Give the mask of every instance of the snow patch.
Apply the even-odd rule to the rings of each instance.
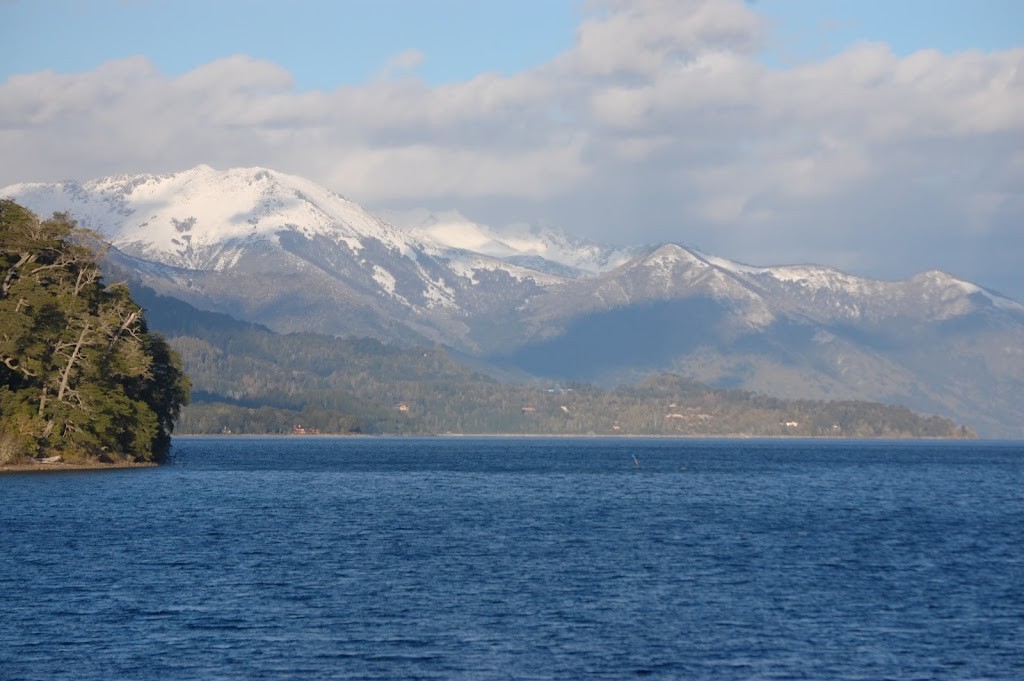
[[[700,252],[699,253],[701,258],[709,264],[732,273],[752,275],[764,274],[768,268],[750,266],[734,261]]]
[[[428,309],[443,308],[456,308],[455,293],[442,279],[435,281],[430,281],[423,294]]]
[[[389,271],[378,265],[373,265],[372,272],[372,277],[386,294],[408,307],[414,307],[406,298],[397,293],[396,286],[397,282],[395,278]]]
[[[684,264],[703,269],[710,267],[709,263],[696,255],[684,247],[674,244],[666,244],[661,246],[645,259],[645,264],[663,267],[669,269],[673,269],[676,264]]]
[[[448,266],[451,271],[475,285],[480,283],[479,272],[504,272],[519,283],[530,280],[541,286],[549,286],[566,282],[564,278],[511,264],[494,258],[468,254],[458,257],[454,257],[448,260]]]
[[[574,238],[555,228],[518,223],[499,228],[474,222],[456,211],[432,212],[422,209],[407,211],[385,210],[379,212],[388,220],[420,238],[433,243],[439,248],[467,251],[502,259],[535,257],[584,273],[596,274],[614,269],[635,256],[637,249],[605,246]]]
[[[989,301],[992,305],[998,309],[1017,312],[1024,312],[1024,305],[995,293],[970,282],[965,281],[938,270],[931,270],[916,275],[912,280],[923,281],[943,290],[942,299],[948,301],[980,295]]]
[[[392,274],[379,265],[373,265],[373,278],[386,292],[393,296],[396,296],[396,279]]]

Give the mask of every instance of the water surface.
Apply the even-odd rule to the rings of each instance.
[[[568,439],[177,438],[172,464],[157,469],[4,475],[0,485],[0,679],[545,679],[553,678],[826,679],[1024,679],[1024,443]]]

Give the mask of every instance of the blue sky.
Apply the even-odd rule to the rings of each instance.
[[[1024,2],[1013,0],[295,0],[0,0],[0,184],[90,178],[119,172],[170,172],[205,163],[218,168],[259,165],[309,177],[370,207],[458,209],[470,219],[498,226],[524,221],[554,224],[573,234],[614,243],[675,241],[755,264],[816,262],[871,276],[899,279],[933,266],[1024,299]]]
[[[227,0],[0,0],[2,24],[19,30],[6,32],[0,47],[0,80],[14,74],[50,69],[65,72],[89,70],[108,60],[146,54],[164,72],[177,75],[220,57],[241,53],[274,61],[292,72],[298,89],[331,89],[343,83],[360,83],[377,76],[394,54],[413,49],[425,56],[415,73],[431,85],[470,78],[483,71],[515,72],[545,63],[571,46],[584,4],[576,0]],[[772,20],[774,31],[763,56],[767,63],[782,64],[820,58],[862,41],[883,41],[901,56],[926,47],[944,51],[1005,49],[1024,43],[1024,3],[1017,0],[748,0],[748,4]]]
[[[162,70],[177,75],[220,57],[241,53],[273,61],[290,70],[299,89],[332,89],[342,83],[358,83],[377,76],[392,55],[414,48],[428,56],[418,72],[430,84],[465,79],[485,70],[514,72],[545,62],[571,45],[578,14],[577,3],[554,0],[481,1],[461,0],[301,0],[294,2],[259,0],[162,0],[126,2],[119,0],[17,0],[0,6],[6,25],[29,28],[4,38],[1,76],[50,68],[63,72],[91,69],[104,61],[144,53]]]

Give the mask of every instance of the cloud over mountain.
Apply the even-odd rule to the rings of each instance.
[[[175,77],[161,72],[143,56],[109,62],[88,73],[23,73],[0,84],[0,152],[7,161],[0,170],[0,184],[135,171],[169,171],[203,162],[219,167],[261,165],[301,174],[368,204],[460,209],[481,222],[496,224],[545,218],[579,235],[621,242],[679,240],[749,262],[818,261],[874,276],[901,277],[928,267],[940,267],[1020,298],[1024,293],[1019,267],[1024,249],[1024,49],[946,54],[928,49],[900,57],[884,44],[860,44],[825,60],[770,67],[759,57],[773,30],[754,5],[734,0],[608,2],[589,3],[572,47],[544,65],[514,74],[484,73],[467,80],[429,87],[414,72],[428,54],[401,52],[383,65],[379,78],[330,90],[297,90],[292,74],[278,64],[244,55],[220,59]]]

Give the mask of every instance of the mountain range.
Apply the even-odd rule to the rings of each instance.
[[[260,168],[215,169],[202,165],[176,174],[115,176],[88,181],[11,185],[0,192],[42,215],[64,210],[111,242],[108,270],[158,293],[282,332],[311,332],[349,337],[368,337],[404,346],[441,344],[473,368],[504,377],[586,381],[606,385],[637,382],[654,373],[670,371],[713,385],[800,399],[862,399],[903,405],[970,425],[986,437],[1024,437],[1024,306],[1015,300],[939,271],[925,271],[905,281],[874,280],[815,265],[754,267],[673,243],[639,246],[606,246],[572,237],[555,228],[522,225],[499,229],[477,224],[456,213],[382,211],[376,215],[307,179]]]

